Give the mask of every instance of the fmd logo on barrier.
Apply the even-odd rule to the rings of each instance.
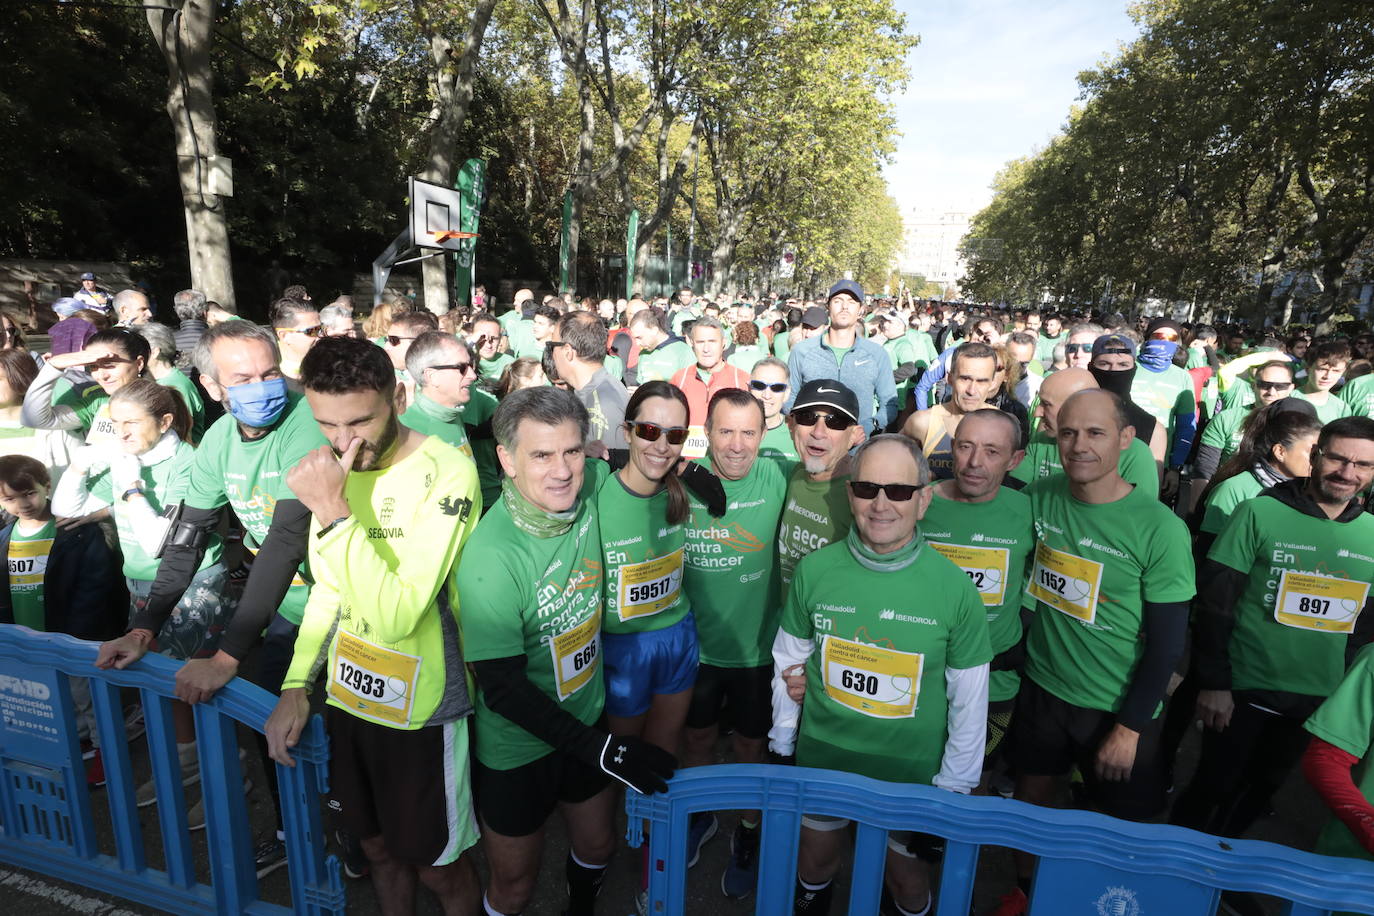
[[[1142,911],[1134,891],[1123,887],[1109,887],[1096,902],[1096,908],[1099,916],[1141,916]]]

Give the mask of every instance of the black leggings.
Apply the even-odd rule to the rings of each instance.
[[[1269,810],[1271,798],[1284,783],[1304,753],[1310,737],[1303,727],[1303,718],[1287,716],[1257,708],[1245,692],[1234,693],[1235,708],[1228,726],[1221,733],[1210,729],[1204,730],[1201,759],[1190,786],[1175,805],[1170,819],[1172,823],[1220,836],[1236,838],[1242,836],[1258,818]]]

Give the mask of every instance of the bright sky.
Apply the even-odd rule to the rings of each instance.
[[[892,163],[885,170],[889,188],[905,216],[915,206],[977,211],[991,199],[989,186],[998,170],[1009,160],[1024,156],[1041,146],[1062,126],[1078,92],[1076,76],[1139,34],[1126,12],[1126,0],[896,0],[897,8],[907,15],[907,28],[922,38],[909,58],[911,77],[906,93],[894,99],[900,137]]]

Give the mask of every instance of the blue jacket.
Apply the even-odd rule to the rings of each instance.
[[[837,379],[851,389],[857,397],[860,410],[860,424],[867,432],[882,431],[895,419],[898,409],[897,396],[891,360],[882,346],[860,335],[856,337],[855,344],[843,357],[838,366],[834,352],[825,341],[824,333],[800,342],[790,351],[788,360],[791,392],[785,407],[789,411],[800,388],[808,381],[819,379]]]

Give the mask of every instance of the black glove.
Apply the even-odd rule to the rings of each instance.
[[[722,484],[718,477],[697,462],[687,462],[685,468],[680,472],[679,477],[684,486],[694,494],[706,507],[712,517],[719,518],[725,514],[727,506],[727,498]]]
[[[672,777],[678,764],[677,759],[671,754],[641,739],[629,736],[609,735],[599,757],[600,768],[609,775],[642,794],[650,794],[667,790],[666,780]]]

